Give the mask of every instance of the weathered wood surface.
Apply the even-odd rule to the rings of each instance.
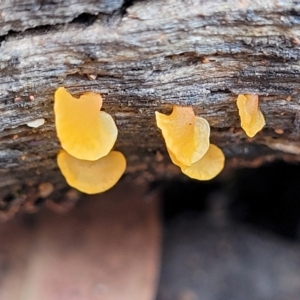
[[[56,154],[60,146],[55,133],[53,110],[53,94],[57,87],[63,86],[76,95],[89,90],[101,93],[104,99],[104,109],[114,117],[119,128],[119,136],[115,148],[124,152],[128,161],[127,174],[139,174],[141,170],[147,178],[153,179],[155,174],[170,175],[178,170],[170,164],[161,135],[155,124],[154,111],[170,112],[173,104],[192,105],[196,113],[207,119],[212,127],[211,141],[222,148],[227,158],[227,165],[254,165],[276,158],[299,162],[300,146],[300,79],[300,1],[202,0],[174,0],[125,2],[119,1],[100,1],[98,7],[93,7],[94,1],[78,1],[68,10],[61,8],[63,1],[45,2],[46,10],[42,1],[24,1],[24,6],[7,8],[9,0],[0,3],[0,24],[7,23],[2,29],[0,52],[0,185],[2,189],[47,181],[63,185],[64,181],[56,166]],[[266,118],[267,125],[254,139],[248,139],[240,127],[235,101],[238,93],[256,93],[260,95],[262,110]],[[25,124],[38,118],[46,118],[46,124],[34,131]],[[274,129],[283,129],[283,134],[274,133]],[[96,80],[89,80],[89,75],[97,75]],[[34,95],[34,102],[28,99]]]
[[[0,35],[6,34],[10,31],[20,32],[21,31],[38,26],[62,24],[72,21],[81,14],[91,14],[96,15],[100,13],[104,13],[109,14],[121,8],[124,2],[123,0],[87,0],[85,1],[71,0],[3,0],[0,3]]]

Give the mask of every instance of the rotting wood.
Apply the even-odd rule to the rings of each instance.
[[[299,139],[300,83],[300,2],[296,1],[200,0],[177,1],[173,0],[128,2],[126,12],[122,1],[100,1],[106,5],[106,10],[89,10],[94,1],[81,1],[72,6],[72,14],[62,15],[60,21],[54,22],[46,11],[39,9],[35,12],[39,17],[35,21],[23,23],[18,32],[7,32],[5,28],[0,48],[0,158],[0,189],[15,190],[16,186],[33,185],[46,181],[63,187],[64,181],[57,168],[55,157],[60,146],[55,134],[53,110],[53,94],[57,87],[64,86],[74,95],[90,90],[101,93],[104,99],[103,108],[114,117],[119,128],[119,135],[115,149],[120,150],[126,155],[128,162],[127,174],[138,177],[143,172],[144,178],[153,179],[157,176],[171,176],[177,172],[176,167],[171,166],[161,135],[155,124],[154,111],[170,112],[173,104],[192,105],[196,114],[206,118],[212,127],[211,141],[223,149],[227,159],[227,166],[255,165],[278,158],[295,162],[299,161],[300,145]],[[255,93],[260,95],[260,107],[266,118],[266,126],[254,139],[248,139],[240,127],[235,101],[239,93]],[[25,123],[39,118],[46,118],[46,124],[36,129],[28,128]],[[18,31],[18,20],[10,22],[9,28]],[[83,13],[88,15],[77,22],[70,22]],[[53,3],[53,13],[61,3]],[[59,25],[33,28],[38,25],[51,25],[55,23]],[[16,14],[15,10],[11,10],[11,21]],[[28,21],[28,11],[18,12],[24,14]],[[0,13],[5,8],[0,3]],[[96,14],[91,20],[88,14]]]
[[[100,13],[110,14],[121,8],[124,3],[124,0],[85,0],[85,1],[69,0],[1,0],[0,5],[0,36],[6,34],[10,31],[20,32],[30,28],[33,28],[39,26],[44,26],[62,24],[72,21],[77,17],[83,14],[87,14],[96,15]]]

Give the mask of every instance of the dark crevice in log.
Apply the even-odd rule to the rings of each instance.
[[[144,0],[124,0],[122,7],[120,8],[120,12],[121,12],[123,16],[127,13],[127,9],[134,5],[135,3],[143,1],[143,2],[147,2]]]
[[[112,14],[116,11],[121,9],[124,3],[124,0],[96,0],[76,1],[70,0],[60,1],[22,0],[2,0],[0,4],[0,34],[3,35],[12,30],[22,32],[27,29],[34,28],[38,26],[61,24],[66,24],[70,22],[81,14],[84,13],[93,15],[104,14]]]
[[[46,24],[23,30],[19,31],[13,30],[9,30],[7,34],[0,36],[0,49],[1,47],[1,43],[10,38],[15,38],[22,37],[26,36],[44,34],[52,30],[57,30],[62,29],[65,24],[76,24],[85,25],[86,27],[90,26],[101,16],[106,16],[108,19],[106,23],[109,24],[110,22],[109,18],[115,19],[117,15],[122,17],[126,15],[127,9],[133,5],[142,0],[125,0],[120,8],[116,10],[111,12],[111,14],[104,14],[102,13],[94,14],[83,12],[68,22],[62,23],[64,24],[59,23],[55,24]],[[55,2],[51,3],[47,2],[47,5],[51,4],[55,5]]]
[[[296,9],[292,9],[286,13],[290,14],[289,15],[294,17],[298,19],[299,25],[300,23],[300,11],[297,11]],[[294,0],[295,4],[299,4],[299,1],[295,1]]]
[[[92,25],[96,20],[98,16],[96,15],[85,13],[83,13],[81,14],[70,22],[68,23],[73,24],[79,24],[83,25],[88,26]]]
[[[2,43],[6,40],[7,36],[8,35],[3,35],[1,36],[0,37],[0,50],[1,48]]]
[[[43,25],[39,26],[35,26],[37,27],[27,29],[23,31],[20,31],[10,30],[6,35],[0,36],[0,50],[2,45],[3,46],[8,39],[20,39],[27,36],[36,35],[41,35],[41,36],[48,33],[52,31],[55,31],[59,29],[60,25]],[[11,66],[14,66],[18,64],[18,59],[17,57],[13,58],[9,61],[11,62]]]

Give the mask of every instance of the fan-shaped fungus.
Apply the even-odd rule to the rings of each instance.
[[[224,166],[225,158],[222,150],[213,144],[209,144],[210,128],[209,124],[205,119],[195,116],[192,107],[184,107],[174,106],[172,114],[169,116],[156,112],[157,125],[161,130],[166,143],[168,152],[173,163],[181,168],[181,171],[189,177],[200,180],[210,180],[219,174],[222,170]]]
[[[96,160],[108,154],[112,148],[116,140],[118,131],[114,121],[110,115],[100,110],[102,105],[102,100],[101,95],[91,92],[85,93],[78,99],[69,94],[65,88],[61,87],[55,93],[55,101],[54,105],[55,119],[57,134],[63,148],[70,154],[78,159],[89,160]]]
[[[62,149],[58,154],[57,161],[58,165],[68,184],[82,192],[89,194],[94,194],[103,192],[114,186],[118,181],[124,172],[126,167],[126,160],[123,154],[117,151],[112,151],[107,155],[95,161],[81,160],[72,156]]]
[[[201,180],[209,180],[217,176],[221,172],[224,167],[225,157],[221,149],[214,145],[210,143],[209,149],[201,159],[194,163],[190,166],[186,166],[179,162],[171,151],[169,149],[168,151],[171,159],[174,164],[180,167],[183,173],[191,178]]]
[[[241,126],[249,137],[252,137],[263,128],[265,124],[265,120],[263,115],[258,106],[258,95],[251,94],[245,95],[239,95],[237,99],[237,105],[239,110],[239,114],[241,122]]]
[[[175,156],[178,161],[186,166],[190,166],[201,158],[207,151],[209,147],[209,142],[210,128],[208,123],[205,119],[195,116],[192,107],[187,107],[173,106],[172,114],[168,116],[162,113],[156,112],[156,117],[157,125],[161,130],[167,147]]]

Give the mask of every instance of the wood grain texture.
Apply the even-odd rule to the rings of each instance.
[[[56,166],[55,156],[60,146],[55,133],[53,110],[53,94],[57,87],[63,86],[76,96],[89,90],[103,94],[104,101],[103,108],[115,118],[119,130],[119,136],[115,148],[124,152],[128,160],[127,174],[133,174],[138,177],[141,171],[149,180],[158,176],[171,176],[179,171],[170,164],[160,132],[156,127],[154,115],[155,110],[166,113],[170,112],[173,104],[192,105],[196,113],[208,120],[212,128],[211,141],[223,149],[227,159],[227,166],[257,165],[276,158],[299,162],[300,146],[299,138],[300,110],[299,76],[300,72],[300,3],[296,1],[267,1],[227,0],[206,1],[184,0],[134,1],[124,13],[124,7],[111,14],[103,14],[100,9],[95,18],[90,19],[88,14],[82,19],[68,23],[69,17],[64,16],[64,24],[30,29],[30,23],[26,23],[24,32],[10,33],[3,37],[0,49],[0,158],[0,183],[4,187],[29,181],[35,184],[45,180],[60,184],[64,182]],[[238,93],[256,93],[260,95],[260,105],[267,123],[262,132],[250,140],[241,129],[235,102]],[[96,14],[88,9],[93,1],[78,1],[72,14],[75,18],[79,12]],[[26,126],[27,122],[38,118],[46,118],[46,124],[34,130]],[[43,16],[49,25],[54,24],[43,10],[37,10]],[[95,80],[88,80],[89,75],[98,75]],[[283,130],[283,134],[274,133],[275,128]],[[34,102],[28,99],[34,95]]]
[[[69,22],[73,20],[81,14],[91,14],[96,15],[99,13],[104,13],[109,14],[116,10],[121,8],[123,4],[124,0],[89,0],[85,1],[71,0],[2,0],[0,3],[0,35],[7,34],[10,30],[19,32],[31,28],[39,26],[60,24]]]

